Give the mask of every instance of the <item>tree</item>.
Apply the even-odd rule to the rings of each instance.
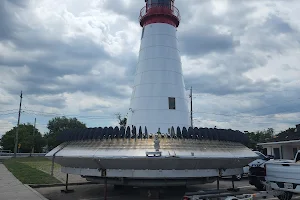
[[[283,131],[282,131],[275,136],[275,140],[273,141],[280,141],[291,140],[295,140],[299,139],[300,135],[300,133],[295,132],[296,128],[288,128],[287,130]]]
[[[252,132],[245,133],[248,135],[250,141],[248,147],[255,150],[259,150],[257,146],[257,143],[262,143],[266,142],[270,139],[274,137],[274,129],[272,128],[268,128],[267,130]]]
[[[38,129],[35,128],[34,135],[33,137],[33,132],[34,126],[28,123],[29,124],[20,124],[19,126],[18,141],[20,145],[19,152],[26,153],[30,153],[32,149],[32,148],[34,144],[34,151],[40,153],[38,152],[42,152],[42,148],[44,147],[45,143],[45,142],[41,134]],[[16,128],[18,127],[13,127],[13,128],[5,133],[2,137],[1,142],[1,146],[3,146],[3,149],[8,150],[14,151],[15,140]]]
[[[45,138],[47,143],[48,149],[49,150],[53,149],[54,148],[60,144],[61,142],[57,140],[57,137],[59,133],[63,131],[68,129],[81,128],[86,128],[86,125],[78,120],[77,118],[67,118],[64,116],[62,117],[56,117],[52,119],[48,122],[47,127],[49,130],[49,132],[45,134]]]
[[[120,113],[117,113],[116,115],[119,122],[118,122],[121,128],[122,127],[126,127],[127,122],[127,118],[126,117],[122,117]]]

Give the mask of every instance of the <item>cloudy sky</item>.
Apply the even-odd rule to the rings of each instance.
[[[139,51],[141,28],[138,22],[139,11],[144,5],[144,0],[0,0],[0,7],[0,136],[16,125],[20,91],[23,90],[23,99],[21,123],[33,123],[36,116],[37,126],[42,133],[47,132],[46,124],[52,117],[65,115],[69,117],[76,117],[90,127],[116,125],[117,121],[114,114],[118,112],[125,116],[128,111],[135,69]],[[277,133],[300,122],[300,13],[300,5],[298,1],[264,0],[176,0],[176,5],[181,12],[181,24],[177,31],[187,91],[192,85],[194,93],[194,124],[200,127],[214,127],[253,131],[273,127]]]

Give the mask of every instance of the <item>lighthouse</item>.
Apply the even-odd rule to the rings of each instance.
[[[179,186],[205,184],[215,182],[217,178],[242,174],[244,166],[256,159],[257,155],[245,146],[249,141],[245,135],[240,131],[210,128],[190,127],[190,122],[188,104],[188,97],[185,93],[185,87],[177,41],[176,32],[180,22],[180,15],[178,10],[174,5],[174,0],[145,0],[146,6],[140,11],[140,24],[142,28],[141,41],[138,61],[126,127],[99,127],[80,129],[70,129],[60,132],[57,139],[63,142],[44,156],[61,165],[63,173],[80,175],[88,181],[92,182],[119,185],[160,187],[161,186]],[[159,129],[161,133],[171,133],[170,135],[154,135]],[[177,134],[172,134],[173,127]]]
[[[128,116],[127,125],[131,127],[146,127],[149,133],[156,133],[158,130],[162,133],[170,133],[172,126],[176,130],[177,126],[181,128],[190,126],[189,110],[188,105],[188,99],[185,90],[185,86],[180,55],[178,48],[177,29],[180,23],[180,12],[174,5],[174,0],[145,0],[146,6],[141,9],[139,18],[142,29],[140,49],[133,87]]]

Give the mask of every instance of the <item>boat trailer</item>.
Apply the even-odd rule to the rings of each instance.
[[[256,193],[250,194],[246,194],[245,191],[241,191],[239,188],[219,189],[203,191],[192,192],[188,192],[184,194],[183,200],[216,200],[214,199],[221,200],[250,200],[263,199],[271,197],[276,197],[284,195],[284,191],[274,190],[271,189],[268,183],[264,182],[266,186],[266,191],[261,191]]]

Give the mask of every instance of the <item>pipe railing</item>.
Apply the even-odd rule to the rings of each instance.
[[[177,18],[179,22],[181,18],[179,10],[174,6],[172,5],[160,3],[152,3],[154,4],[149,4],[141,9],[140,14],[140,15],[139,19],[141,20],[146,16],[158,14],[161,14],[173,16]]]

